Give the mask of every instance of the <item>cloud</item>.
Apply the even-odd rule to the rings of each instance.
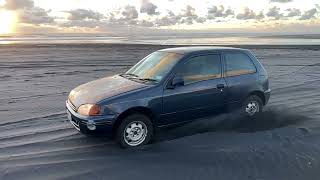
[[[68,20],[99,20],[105,17],[104,16],[104,15],[98,12],[92,11],[93,10],[79,9],[74,9],[76,10],[65,11],[70,14],[68,18]]]
[[[309,10],[305,12],[304,11],[304,15],[303,13],[299,19],[302,20],[306,20],[310,19],[315,18],[316,13],[317,15],[317,10],[318,9],[314,8]]]
[[[270,0],[270,2],[274,2],[283,3],[293,2],[293,0]]]
[[[139,21],[138,19],[139,15],[139,14],[135,6],[128,5],[112,13],[109,13],[105,18],[107,24],[110,25],[115,25],[119,26],[128,25],[138,25]],[[144,24],[146,24],[146,22],[141,23]]]
[[[5,2],[3,6],[4,9],[16,11],[20,23],[31,24],[35,25],[44,24],[49,24],[54,22],[54,18],[50,16],[49,15],[50,10],[48,11],[42,8],[34,6],[34,2],[31,0],[5,0]]]
[[[102,14],[98,12],[92,10],[82,9],[73,9],[75,10],[65,11],[65,12],[69,13],[68,20],[67,22],[59,23],[59,26],[64,27],[80,27],[91,28],[95,28],[99,27],[105,23],[103,20],[105,19],[105,16]]]
[[[290,8],[285,11],[288,11],[288,13],[286,17],[291,17],[300,16],[301,15],[301,11],[298,9],[294,8]]]
[[[185,10],[184,8],[183,11],[183,16],[188,17],[196,18],[197,16],[195,12],[195,8],[191,7],[193,6],[187,5]]]
[[[88,21],[76,20],[72,20],[74,21],[70,21],[64,22],[59,24],[60,27],[80,27],[91,28],[95,28],[99,27],[104,24],[103,23],[99,21]]]
[[[139,20],[138,25],[146,27],[153,27],[154,25],[154,23],[149,21],[143,20],[141,21],[140,22]]]
[[[136,10],[135,6],[133,6],[127,5],[122,11],[121,13],[123,17],[124,20],[132,20],[137,19],[139,15],[137,10]]]
[[[266,16],[271,17],[272,17],[277,20],[281,18],[282,16],[283,18],[283,14],[280,13],[280,8],[279,8],[275,6],[271,8],[270,8],[268,12],[267,11]]]
[[[194,20],[198,23],[202,23],[206,22],[207,19],[203,17],[198,17],[198,18]]]
[[[157,10],[157,6],[150,2],[148,1],[150,0],[142,0],[141,2],[140,13],[147,13],[149,15],[157,15],[160,13],[155,10]]]
[[[227,17],[231,15],[234,15],[234,11],[233,10],[229,8],[225,10],[224,6],[222,5],[218,6],[213,6],[209,8],[208,9],[208,13],[207,18],[210,19],[215,19],[217,17]]]
[[[34,3],[33,0],[5,0],[5,3],[3,7],[8,10],[15,10],[27,8],[32,8],[34,7]]]
[[[18,11],[19,21],[19,22],[23,23],[39,25],[37,24],[49,24],[54,22],[54,18],[48,15],[48,13],[51,11],[47,11],[41,8],[37,7],[34,7],[32,8],[21,10]]]
[[[184,24],[188,24],[189,25],[195,23],[193,22],[201,23],[205,22],[206,19],[202,18],[204,17],[199,17],[196,13],[195,8],[191,7],[193,6],[187,5],[185,10],[184,8],[182,11],[183,13],[177,16],[180,20],[181,18],[180,23]]]
[[[155,20],[154,23],[157,26],[166,26],[175,25],[179,22],[181,18],[180,16],[176,16],[172,11],[168,11],[167,15],[166,15],[161,18]]]
[[[189,5],[187,5],[182,11],[181,13],[177,14],[176,14],[171,11],[167,11],[167,15],[164,16],[155,20],[154,22],[155,26],[169,26],[179,24],[186,24],[190,25],[196,23],[204,23],[207,19],[203,17],[199,17],[196,13],[196,12],[195,8]]]
[[[264,18],[264,14],[261,12],[258,14],[257,14],[252,10],[247,7],[242,10],[244,11],[240,13],[235,17],[240,20],[245,20],[254,19],[259,20]]]
[[[119,9],[114,9],[108,14],[89,9],[68,9],[62,12],[68,13],[66,17],[61,15],[57,10],[53,12],[36,6],[33,0],[3,0],[3,4],[0,8],[15,11],[19,19],[19,23],[23,26],[27,27],[33,25],[32,27],[42,27],[37,25],[45,24],[58,29],[62,26],[65,31],[70,27],[70,30],[82,30],[92,29],[93,31],[102,29],[109,31],[109,27],[119,31],[127,29],[132,25],[135,28],[145,29],[145,27],[152,27],[173,26],[182,24],[187,25],[192,25],[198,23],[204,23],[208,22],[208,27],[212,27],[211,20],[222,25],[229,23],[238,23],[237,20],[244,20],[241,22],[250,23],[254,26],[271,24],[275,27],[280,27],[281,25],[295,22],[303,24],[310,23],[298,20],[306,20],[315,18],[319,18],[320,7],[316,3],[314,8],[304,12],[300,7],[292,3],[293,7],[287,8],[281,7],[287,4],[276,4],[292,2],[294,0],[267,0],[270,2],[278,2],[270,4],[273,6],[268,6],[260,11],[255,11],[247,7],[241,12],[237,13],[230,7],[222,5],[215,5],[207,6],[206,14],[199,14],[195,6],[189,5],[182,7],[174,7],[179,11],[174,11],[168,10],[164,11],[155,4],[153,0],[140,0],[140,6],[136,5],[126,5]],[[176,4],[174,0],[168,0],[170,5],[175,6]],[[60,17],[50,16],[52,13]],[[199,26],[199,28],[203,28],[207,26]],[[201,0],[197,3],[203,3]],[[280,19],[282,21],[275,21]],[[285,20],[291,20],[285,22]]]

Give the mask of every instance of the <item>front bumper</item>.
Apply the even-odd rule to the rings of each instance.
[[[113,125],[116,118],[116,115],[112,115],[94,116],[90,117],[88,116],[84,116],[77,113],[71,106],[69,101],[66,101],[66,105],[68,118],[70,122],[76,129],[80,131],[83,130],[89,130],[88,127],[88,126],[95,125],[96,127],[97,128],[93,131],[98,131],[102,130],[103,132],[110,133],[112,132]]]
[[[264,104],[265,106],[268,102],[270,98],[271,93],[271,89],[269,89],[264,92],[265,98],[265,102]]]

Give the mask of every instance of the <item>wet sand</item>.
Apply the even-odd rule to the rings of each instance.
[[[264,179],[318,179],[320,166],[320,46],[244,46],[254,52],[269,72],[272,95],[263,115],[252,122],[244,120],[236,124],[230,123],[239,117],[234,113],[224,114],[217,117],[204,119],[175,128],[161,131],[157,136],[154,143],[135,150],[122,150],[111,140],[103,136],[87,137],[77,132],[67,121],[64,104],[69,91],[78,85],[98,78],[123,72],[151,52],[169,46],[147,45],[83,44],[61,45],[0,45],[0,179],[153,179]]]

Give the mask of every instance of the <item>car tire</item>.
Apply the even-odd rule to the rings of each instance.
[[[122,148],[132,148],[143,145],[148,144],[151,140],[153,136],[154,131],[152,123],[149,117],[146,116],[142,114],[133,114],[124,118],[121,123],[117,129],[116,134],[116,140]]]
[[[246,117],[253,118],[257,116],[262,113],[263,108],[263,104],[261,98],[255,95],[251,95],[245,100],[241,109],[241,110]]]

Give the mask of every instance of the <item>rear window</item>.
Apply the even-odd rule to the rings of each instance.
[[[226,55],[225,53],[226,67],[226,75],[229,76],[235,76],[245,74],[255,73],[256,71],[256,69],[253,63],[249,57],[245,54],[241,53],[227,53]]]

